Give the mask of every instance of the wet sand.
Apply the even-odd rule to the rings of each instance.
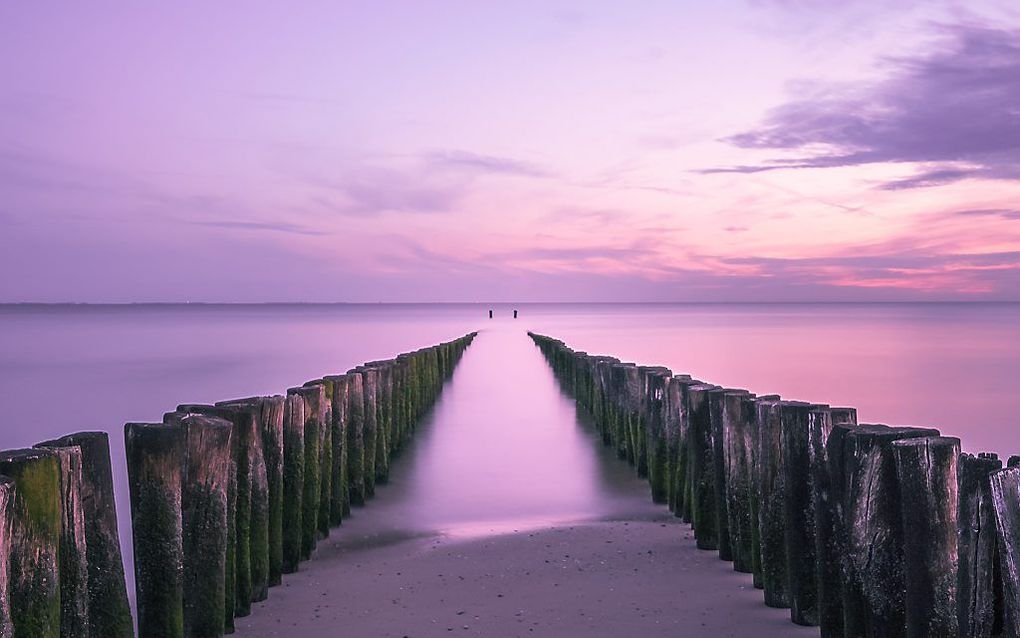
[[[336,530],[298,574],[288,576],[267,602],[256,605],[250,618],[237,620],[237,634],[254,638],[280,636],[434,637],[451,635],[499,637],[524,636],[561,637],[677,636],[694,637],[753,636],[764,638],[818,635],[817,629],[791,625],[788,611],[766,608],[749,575],[736,573],[713,552],[696,550],[690,529],[666,513],[649,511],[642,519],[588,522],[477,538],[437,537],[408,538],[384,533],[359,534],[354,523],[349,530]]]
[[[789,622],[789,611],[766,608],[747,574],[738,574],[714,552],[696,550],[690,528],[650,500],[648,483],[598,441],[586,416],[577,412],[572,399],[563,394],[542,357],[519,326],[493,324],[469,348],[447,388],[409,446],[391,466],[390,482],[318,547],[314,557],[272,591],[268,601],[253,606],[253,615],[236,621],[237,636],[305,638],[328,636],[420,638],[434,636],[655,637],[818,636],[818,629],[797,627]]]

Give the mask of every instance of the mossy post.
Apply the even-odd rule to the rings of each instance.
[[[226,553],[228,533],[227,488],[231,476],[235,471],[233,459],[233,427],[230,422],[217,417],[193,414],[171,416],[167,420],[185,431],[185,458],[183,466],[181,499],[183,563],[183,620],[185,636],[219,636],[224,633],[226,614]]]
[[[76,446],[81,450],[82,464],[82,483],[81,494],[85,536],[89,603],[88,614],[90,635],[94,637],[133,638],[134,624],[129,607],[119,534],[108,436],[107,432],[83,432],[69,435],[48,442],[40,443],[38,447],[63,447]]]
[[[751,393],[741,398],[744,417],[748,422],[751,433],[751,438],[747,443],[749,451],[750,464],[748,482],[751,553],[752,583],[755,588],[763,589],[763,574],[761,554],[760,518],[761,501],[760,464],[760,454],[759,450],[760,436],[758,430],[757,397]]]
[[[656,367],[650,369],[646,377],[648,396],[645,444],[648,468],[648,476],[653,503],[668,504],[670,491],[668,478],[670,471],[668,423],[670,418],[668,387],[672,379],[672,372],[666,368]]]
[[[976,456],[961,454],[958,467],[959,501],[958,521],[959,541],[958,552],[959,562],[957,592],[958,623],[960,638],[984,638],[995,634],[1002,624],[1001,601],[1002,594],[998,574],[999,570],[995,512],[992,500],[990,475],[1002,468],[1002,463],[996,455]]]
[[[907,638],[958,638],[957,597],[958,541],[958,460],[960,449],[960,439],[948,437],[927,437],[893,442],[899,487],[903,536],[911,541],[904,543],[905,612]]]
[[[677,375],[665,380],[665,416],[663,425],[666,451],[665,479],[666,485],[666,498],[669,509],[677,516],[681,516],[683,485],[683,474],[686,469],[686,452],[684,415],[685,383],[691,380],[688,375]],[[587,365],[584,374],[587,376]]]
[[[756,446],[758,473],[756,477],[760,496],[758,523],[762,571],[762,583],[765,605],[776,608],[790,608],[789,578],[787,568],[788,563],[785,527],[785,475],[782,448],[781,399],[776,395],[758,397],[755,401],[757,420],[758,442]]]
[[[330,442],[332,447],[331,454],[329,509],[328,524],[333,527],[339,526],[349,513],[349,495],[347,481],[347,424],[349,416],[348,376],[344,375],[326,377],[332,392],[330,403],[332,409]]]
[[[319,518],[321,502],[321,430],[326,413],[325,394],[322,384],[289,389],[287,393],[300,396],[303,402],[304,428],[304,487],[302,497],[301,538],[301,560],[309,559],[317,543],[319,532]]]
[[[82,502],[82,487],[83,479],[81,449],[75,446],[51,447],[36,445],[56,454],[59,463],[61,523],[59,563],[61,612],[61,636],[89,636],[89,605],[85,518]]]
[[[899,486],[892,443],[898,440],[940,435],[937,430],[876,425],[862,425],[846,433],[844,445],[843,475],[847,539],[843,599],[846,636],[886,636],[894,638],[904,635],[906,623],[904,612],[903,530]]]
[[[135,570],[135,583],[139,638],[175,638],[184,636],[183,623],[183,557],[181,505],[181,485],[185,444],[184,430],[179,426],[151,423],[129,423],[124,427],[130,495]]]
[[[843,450],[846,434],[857,427],[856,409],[850,408],[832,408],[828,410],[813,410],[809,416],[809,436],[813,503],[814,507],[817,558],[816,577],[818,584],[819,625],[822,638],[842,638],[844,634],[843,587],[843,568],[846,544],[845,522],[843,510]]]
[[[13,511],[15,483],[5,476],[0,476],[0,638],[12,638],[14,630],[10,602],[10,584],[9,580],[10,570],[11,535],[13,522]]]
[[[722,424],[723,454],[728,524],[735,571],[754,574],[756,561],[754,557],[753,526],[751,496],[753,453],[753,443],[756,437],[756,415],[754,409],[754,396],[744,390],[733,390],[722,395]]]
[[[714,550],[719,548],[718,523],[718,514],[716,498],[714,452],[709,404],[709,394],[719,386],[702,384],[689,387],[689,407],[691,435],[691,502],[692,524],[695,534],[696,544],[699,549]]]
[[[61,616],[59,566],[59,553],[61,528],[60,477],[59,461],[56,454],[48,450],[24,449],[0,452],[0,474],[14,481],[9,562],[9,587],[11,618],[16,638],[58,638],[61,630]]]
[[[391,404],[392,394],[392,371],[391,362],[383,361],[370,364],[376,371],[376,423],[377,441],[375,459],[375,478],[377,484],[383,484],[388,481],[390,448],[392,441],[392,408]]]
[[[333,473],[333,450],[332,437],[334,412],[332,404],[333,396],[333,382],[325,379],[306,382],[305,386],[321,386],[323,395],[322,402],[322,414],[318,431],[319,437],[318,447],[319,457],[318,461],[319,469],[319,506],[317,516],[318,539],[326,539],[329,535],[331,527],[330,521]]]
[[[374,497],[376,478],[376,448],[378,444],[378,413],[377,409],[378,389],[378,371],[369,367],[363,367],[356,370],[361,373],[363,384],[363,435],[364,459],[363,464],[364,486],[364,495],[366,499]],[[427,391],[430,405],[432,387],[431,376]]]
[[[281,540],[283,561],[282,568],[283,573],[295,573],[301,560],[303,506],[305,450],[304,401],[298,394],[288,393],[285,400],[283,431],[284,446],[283,507],[283,516],[285,523]]]
[[[727,394],[741,391],[727,388],[716,388],[708,392],[710,427],[711,431],[713,480],[716,519],[716,527],[718,538],[718,550],[720,559],[728,561],[734,561],[732,539],[730,534],[726,480],[726,459],[723,415],[724,398]]]
[[[247,403],[214,406],[190,404],[179,405],[176,412],[181,415],[191,413],[219,417],[233,424],[233,448],[236,477],[235,525],[235,584],[234,617],[251,615],[251,602],[265,600],[268,596],[269,570],[269,514],[268,481],[262,445],[262,434],[258,419],[259,409],[257,405]]]
[[[1020,467],[1011,467],[991,473],[990,477],[992,501],[996,519],[997,545],[1000,556],[1000,565],[1003,584],[1003,606],[1004,636],[1020,636]]]
[[[816,579],[817,565],[816,545],[811,480],[810,430],[813,419],[827,436],[831,424],[827,407],[794,401],[782,401],[780,405],[782,451],[785,491],[785,531],[790,600],[791,619],[795,624],[813,626],[818,624],[818,588]]]
[[[216,403],[221,407],[247,407],[253,411],[257,426],[261,434],[262,454],[266,477],[266,483],[268,574],[268,587],[281,585],[283,557],[282,542],[284,517],[283,512],[283,479],[284,469],[283,456],[284,452],[283,427],[286,397],[280,395],[253,397]]]
[[[347,465],[348,498],[351,506],[362,506],[366,503],[365,482],[364,410],[365,403],[363,377],[359,372],[347,373],[348,381]]]

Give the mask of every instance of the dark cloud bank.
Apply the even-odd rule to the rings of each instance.
[[[770,160],[762,164],[711,169],[705,172],[751,173],[778,169],[841,167],[887,162],[921,164],[921,170],[909,178],[884,184],[884,188],[899,189],[945,184],[969,178],[1020,179],[1020,32],[975,25],[943,26],[944,36],[935,48],[913,57],[891,59],[892,73],[885,81],[849,92],[833,89],[817,98],[793,100],[773,110],[759,128],[732,136],[728,141],[742,148],[787,151],[794,156]],[[820,147],[827,151],[810,152]]]

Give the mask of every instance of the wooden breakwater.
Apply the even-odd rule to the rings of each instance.
[[[387,481],[389,462],[411,436],[475,334],[308,382],[281,395],[224,401],[213,405],[182,404],[159,423],[130,423],[125,426],[139,638],[213,637],[233,632],[233,618],[250,614],[252,603],[266,598],[285,573],[293,572],[348,514],[372,496],[376,484]],[[128,638],[134,636],[118,533],[108,437],[103,431],[73,434],[26,449],[0,452],[0,638]]]
[[[717,551],[739,571],[750,573],[767,606],[789,608],[793,623],[818,626],[824,638],[970,638],[1020,635],[1020,457],[1012,457],[1006,469],[995,454],[961,454],[959,439],[944,437],[935,429],[858,424],[856,410],[753,394],[745,390],[721,387],[659,367],[646,367],[573,350],[557,339],[529,333],[580,408],[590,414],[601,439],[649,480],[652,498],[692,525],[698,548]]]

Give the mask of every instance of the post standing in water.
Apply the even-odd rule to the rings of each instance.
[[[492,317],[493,319],[493,311],[491,309],[488,312],[490,320]]]

